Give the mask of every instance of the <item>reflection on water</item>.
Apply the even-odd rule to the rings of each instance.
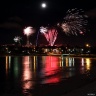
[[[9,73],[9,70],[11,66],[11,56],[7,56],[5,57],[6,59],[6,77]]]
[[[60,77],[65,77],[63,76],[58,76],[58,80],[56,80],[56,77],[52,76],[63,71],[64,75],[66,76],[67,73],[67,78],[76,74],[77,74],[75,70],[76,68],[80,69],[80,73],[84,73],[86,69],[87,70],[90,70],[91,66],[91,59],[89,58],[75,58],[59,56],[42,56],[42,58],[41,58],[37,56],[26,56],[18,57],[18,56],[16,57],[6,56],[6,75],[8,75],[9,71],[12,70],[13,70],[15,78],[16,76],[17,78],[20,72],[20,70],[22,70],[22,74],[21,72],[22,77],[22,81],[26,81],[31,80],[37,76],[36,74],[37,74],[41,75],[38,77],[42,76],[40,77],[43,78],[50,76],[55,78],[54,79],[53,81],[53,78],[51,78],[53,82],[55,80],[58,81],[59,81]],[[26,85],[26,89],[27,88],[29,87],[33,85],[31,84],[29,84],[30,86]],[[40,73],[40,74],[38,73],[39,71]],[[18,60],[21,59],[23,60]],[[21,67],[19,66],[22,65]],[[46,82],[49,83],[51,82]],[[49,78],[48,79],[49,81]]]
[[[34,60],[33,61],[34,68],[33,66],[35,72],[36,70],[36,66],[37,60],[37,56],[33,56]]]
[[[81,61],[80,73],[83,74],[85,73],[85,75],[87,71],[88,73],[91,69],[91,58],[82,58]]]
[[[61,77],[57,74],[60,70],[59,63],[59,58],[52,56],[45,56],[47,57],[43,57],[42,61],[43,59],[43,65],[42,74],[43,78],[45,78],[42,83],[55,83],[59,82],[60,78]]]
[[[69,64],[68,63],[68,58],[66,58],[66,66],[67,68]]]
[[[84,66],[84,58],[82,58],[81,61],[81,66]]]
[[[86,69],[89,70],[90,70],[91,64],[91,60],[88,58],[86,58]]]
[[[8,63],[9,65],[8,60],[8,56],[6,56],[6,76],[8,73],[9,66]]]
[[[21,83],[24,85],[22,85],[23,89],[31,89],[32,85],[33,85],[32,82],[32,71],[30,67],[30,57],[29,56],[25,56],[22,58],[22,62],[23,66],[22,68],[23,68],[22,81],[25,83]]]
[[[84,74],[85,70],[84,63],[84,58],[81,58],[80,72],[82,74]]]
[[[20,69],[19,64],[20,66],[19,62],[19,58],[17,57],[15,57],[13,63],[14,65],[13,70],[15,78],[15,79],[18,78],[19,74],[19,67]]]
[[[16,56],[12,57],[10,56],[6,56],[5,58],[4,56],[6,63],[5,61],[6,74],[6,78],[9,78],[7,82],[11,81],[10,80],[10,77],[14,82],[15,80],[15,83],[13,82],[10,83],[10,87],[12,84],[12,86],[18,84],[22,84],[17,86],[19,86],[19,88],[22,88],[24,93],[26,93],[25,90],[29,89],[33,89],[34,87],[37,83],[41,84],[45,84],[56,83],[61,82],[61,80],[70,78],[71,77],[80,74],[86,74],[86,71],[90,72],[91,69],[92,71],[92,67],[91,67],[93,63],[91,62],[95,61],[91,58],[75,58],[71,57],[57,56],[20,56],[22,57]],[[5,62],[3,61],[2,61],[3,63]]]
[[[52,75],[56,73],[57,70],[58,72],[58,68],[59,66],[58,67],[59,59],[57,58],[52,56],[48,56],[46,57],[45,58],[45,62],[43,62],[43,66],[44,66],[43,70],[45,74],[45,76]]]

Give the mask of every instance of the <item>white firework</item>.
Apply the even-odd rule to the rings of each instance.
[[[64,20],[62,24],[61,23],[61,27],[65,33],[66,34],[70,34],[77,35],[78,33],[81,34],[81,32],[85,33],[86,29],[85,31],[85,27],[87,24],[87,20],[85,18],[88,16],[84,15],[84,11],[80,9],[81,10],[79,10],[75,8],[75,9],[68,10],[67,13],[67,14],[64,18]]]
[[[44,34],[45,33],[48,31],[47,27],[42,27],[44,26],[40,27],[40,32]]]
[[[31,35],[33,33],[34,33],[33,27],[30,27],[30,26],[24,29],[24,35],[30,36],[28,35]]]
[[[34,32],[34,31],[33,27],[30,27],[30,26],[24,29],[24,35],[28,36],[27,37],[27,44],[29,47],[30,43],[29,40],[29,36],[33,34]]]
[[[16,42],[20,42],[21,39],[23,39],[19,36],[15,36],[13,40]]]

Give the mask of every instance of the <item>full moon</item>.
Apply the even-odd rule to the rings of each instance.
[[[41,6],[42,8],[46,8],[46,3],[42,3]]]

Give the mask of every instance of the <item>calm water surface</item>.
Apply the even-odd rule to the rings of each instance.
[[[0,96],[50,96],[48,95],[56,93],[55,96],[59,96],[60,92],[62,96],[62,93],[63,95],[66,89],[71,89],[67,86],[72,86],[70,85],[73,79],[73,83],[74,83],[76,79],[79,82],[80,79],[84,82],[84,78],[86,83],[86,81],[88,82],[95,79],[96,77],[96,58],[76,58],[72,57],[56,56],[7,56],[3,57],[0,57]],[[77,79],[77,78],[81,78],[79,79]],[[78,86],[78,83],[77,84]]]

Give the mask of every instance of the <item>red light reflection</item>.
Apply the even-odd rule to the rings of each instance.
[[[45,66],[43,70],[44,70],[44,74],[46,78],[45,79],[43,83],[56,83],[60,81],[60,76],[59,71],[60,71],[59,67],[60,69],[59,64],[59,58],[54,56],[46,56],[44,64],[45,64]]]

